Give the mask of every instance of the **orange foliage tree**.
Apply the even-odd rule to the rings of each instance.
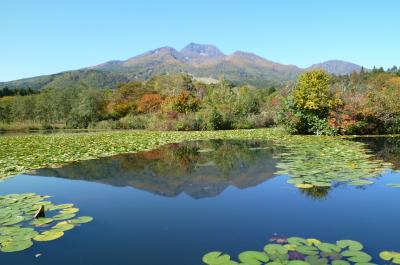
[[[145,113],[154,112],[159,110],[161,105],[163,101],[163,99],[161,95],[156,93],[152,93],[150,94],[146,94],[141,97],[137,103],[137,110],[140,112]]]

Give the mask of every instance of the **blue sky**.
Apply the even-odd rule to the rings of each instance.
[[[368,67],[377,66],[389,67],[400,64],[400,1],[394,0],[291,0],[241,0],[164,1],[148,0],[144,1],[60,0],[1,0],[0,8],[0,81],[5,81],[44,74],[49,74],[98,64],[113,59],[125,59],[154,48],[168,46],[180,49],[190,42],[213,44],[228,54],[238,50],[253,52],[270,60],[305,67],[315,63],[330,59],[340,59],[354,62]]]

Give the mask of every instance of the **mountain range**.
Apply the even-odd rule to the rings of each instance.
[[[74,85],[89,86],[103,88],[115,88],[117,83],[135,80],[146,80],[156,75],[179,73],[184,72],[199,78],[208,78],[217,79],[223,75],[225,79],[237,84],[248,84],[256,86],[275,86],[292,81],[302,72],[313,69],[322,69],[332,74],[348,74],[354,71],[360,71],[362,67],[353,63],[337,60],[328,61],[313,65],[307,68],[301,68],[294,65],[286,65],[271,61],[252,53],[239,51],[226,55],[213,45],[190,43],[179,51],[171,47],[162,47],[130,58],[126,60],[115,60],[87,68],[54,74],[35,77],[0,83],[0,87],[41,89],[51,87],[65,87]]]

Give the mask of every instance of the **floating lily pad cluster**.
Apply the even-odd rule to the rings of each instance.
[[[382,160],[373,159],[373,155],[369,153],[363,144],[331,137],[312,137],[306,136],[298,137],[287,138],[283,146],[286,151],[276,154],[280,161],[277,166],[281,169],[277,174],[287,174],[290,176],[289,183],[303,189],[307,189],[315,187],[329,187],[336,183],[344,183],[354,186],[363,186],[373,184],[373,180],[386,170],[390,169],[392,164],[381,161]]]
[[[0,251],[5,252],[12,252],[21,251],[27,249],[33,245],[33,241],[49,241],[57,239],[63,236],[65,232],[72,229],[78,225],[92,221],[92,217],[87,216],[75,217],[79,210],[72,204],[62,204],[56,205],[47,200],[50,196],[43,196],[32,193],[26,193],[24,194],[12,194],[0,196]],[[35,218],[35,213],[44,205],[45,213],[45,217]]]
[[[161,132],[139,131],[117,131],[68,134],[11,136],[0,137],[0,179],[20,173],[25,173],[39,168],[56,167],[74,161],[92,159],[124,153],[153,149],[165,144],[174,143],[190,140],[208,140],[212,139],[235,140],[261,140],[272,141],[279,149],[284,148],[287,152],[277,152],[275,156],[282,161],[277,166],[282,169],[279,173],[291,175],[291,184],[297,185],[301,188],[324,187],[329,187],[335,182],[345,182],[351,185],[360,186],[372,184],[374,179],[385,170],[391,168],[393,165],[373,158],[364,144],[335,137],[298,136],[288,135],[278,129],[254,129],[252,130],[212,131],[194,132]]]
[[[320,242],[320,240],[311,238],[307,239],[298,237],[292,237],[288,238],[280,238],[271,242],[264,247],[263,251],[246,251],[239,254],[238,261],[231,260],[231,256],[216,251],[206,254],[203,258],[204,263],[210,265],[233,265],[237,264],[248,265],[262,265],[266,264],[271,265],[325,265],[329,264],[336,265],[349,265],[353,264],[360,265],[373,265],[372,258],[370,255],[363,251],[363,245],[357,241],[349,240],[341,240],[336,242],[336,244]],[[390,252],[382,252],[380,256],[386,260],[393,261],[399,257],[400,253]]]

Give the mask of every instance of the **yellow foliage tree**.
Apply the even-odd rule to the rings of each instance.
[[[316,70],[307,72],[299,76],[298,82],[293,94],[294,103],[297,108],[305,110],[318,111],[329,109],[336,105],[340,103],[340,100],[334,97],[330,92],[329,84],[330,80],[330,76],[326,72],[322,70]]]

